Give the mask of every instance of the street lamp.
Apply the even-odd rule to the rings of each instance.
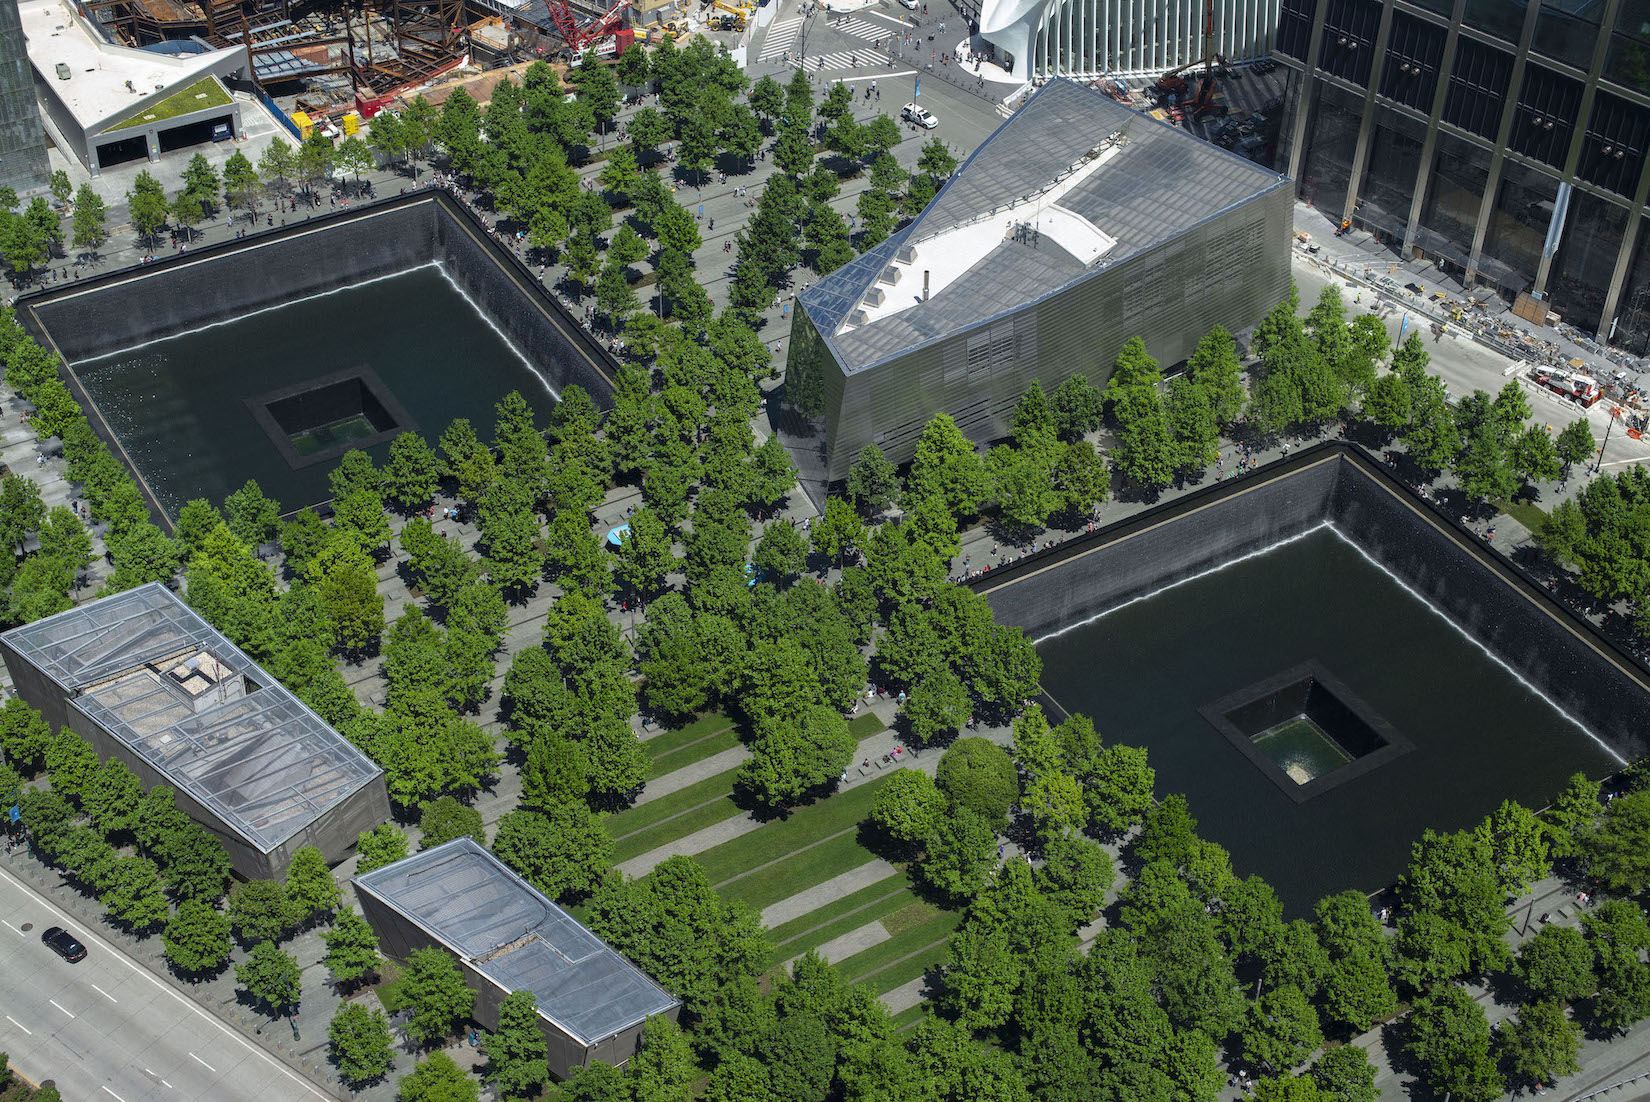
[[[1604,452],[1607,445],[1614,422],[1616,418],[1616,411],[1613,407],[1611,416],[1607,422],[1606,436],[1600,445],[1593,473],[1596,474],[1601,470]]]

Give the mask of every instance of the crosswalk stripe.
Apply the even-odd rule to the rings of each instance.
[[[791,50],[794,45],[802,22],[801,17],[775,22],[770,27],[762,49],[757,58],[758,62],[769,62],[777,59]],[[830,30],[868,42],[873,42],[894,37],[894,32],[851,16],[845,25],[831,25]],[[848,66],[855,55],[854,50],[842,50],[825,55],[829,65]],[[869,59],[861,57],[862,62]]]
[[[842,50],[823,55],[824,65],[820,65],[820,55],[810,55],[805,59],[807,72],[855,68],[852,63],[856,57],[859,62],[856,71],[864,71],[867,79],[874,79],[879,75],[872,63],[885,63],[883,56],[870,51]],[[791,63],[796,64],[798,59],[793,58]]]
[[[800,16],[788,20],[777,21],[770,26],[763,48],[758,58],[759,62],[769,61],[780,56],[789,50],[795,39],[798,30],[803,20]]]
[[[850,18],[846,24],[833,28],[840,32],[866,40],[874,40],[886,36],[891,32],[886,29],[857,18]]]

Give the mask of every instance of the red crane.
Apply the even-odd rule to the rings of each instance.
[[[581,28],[567,0],[556,0],[548,5],[550,17],[557,30],[573,50],[581,51],[609,38],[623,37],[620,32],[628,29],[624,21],[624,12],[630,5],[630,0],[620,0],[605,13]]]
[[[1218,111],[1225,113],[1214,101],[1216,85],[1214,65],[1217,61],[1224,70],[1227,60],[1216,51],[1214,0],[1207,0],[1203,33],[1204,53],[1202,57],[1167,71],[1158,79],[1157,88],[1162,93],[1177,94],[1187,91],[1188,81],[1179,74],[1202,64],[1204,70],[1192,108],[1197,115]]]

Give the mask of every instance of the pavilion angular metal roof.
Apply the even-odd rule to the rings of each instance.
[[[847,374],[1021,309],[1273,190],[1289,186],[1287,178],[1166,123],[1141,114],[1092,89],[1060,77],[1044,85],[965,160],[935,199],[913,222],[806,291],[799,301]],[[943,254],[964,251],[977,259],[924,300],[921,272],[902,271],[926,241],[937,241]],[[1005,233],[1005,224],[1036,226],[1038,216],[1058,215],[1057,232]]]
[[[542,1015],[572,1037],[591,1045],[679,1004],[678,1000],[472,839],[464,836],[354,878],[355,886],[405,916],[506,991],[532,990]]]
[[[159,582],[99,599],[4,633],[4,642],[65,690],[68,701],[260,851],[269,853],[381,774],[381,769]]]

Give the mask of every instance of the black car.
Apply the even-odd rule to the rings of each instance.
[[[68,932],[60,927],[53,926],[44,931],[41,938],[46,945],[68,962],[73,963],[83,960],[87,954],[86,948]]]

